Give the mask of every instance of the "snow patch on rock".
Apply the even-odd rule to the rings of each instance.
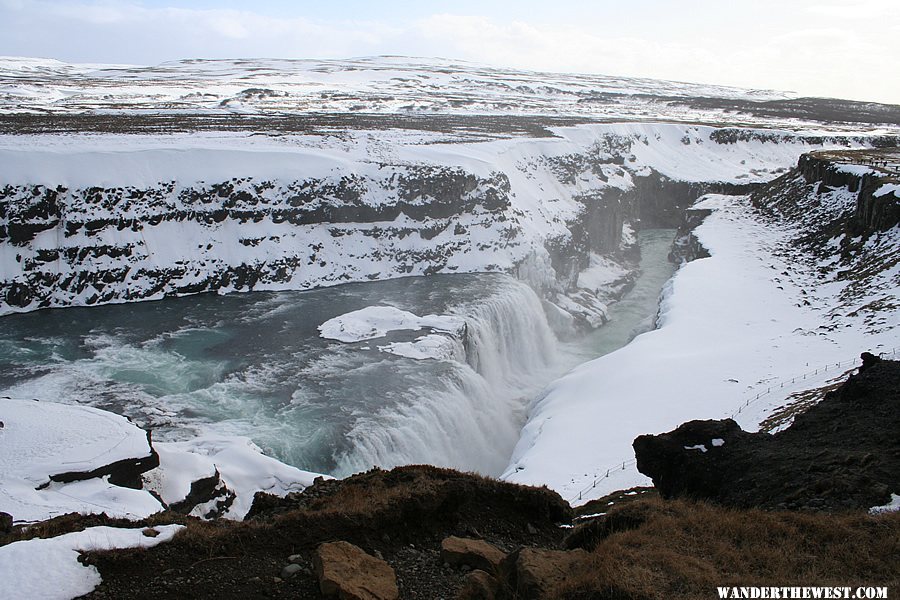
[[[350,312],[328,320],[318,327],[321,338],[337,340],[348,343],[380,338],[393,331],[410,330],[416,331],[425,328],[457,335],[465,329],[465,321],[459,317],[439,315],[428,315],[420,317],[410,312],[387,306],[371,306],[359,310]],[[429,345],[434,344],[432,340],[425,343]]]

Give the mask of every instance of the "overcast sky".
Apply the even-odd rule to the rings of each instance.
[[[794,91],[801,94],[900,103],[900,0],[682,0],[674,3],[657,0],[457,0],[453,2],[381,0],[280,0],[248,2],[233,0],[156,0],[110,1],[88,0],[0,0],[0,55],[48,57],[70,62],[153,64],[183,58],[264,57],[305,58],[341,58],[387,54],[451,58],[526,69],[610,74]]]

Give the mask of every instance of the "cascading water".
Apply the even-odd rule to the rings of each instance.
[[[559,350],[537,297],[528,286],[502,274],[438,276],[348,285],[313,291],[216,296],[206,295],[144,303],[6,316],[0,338],[0,395],[90,404],[125,414],[154,432],[154,440],[175,440],[205,432],[247,435],[279,459],[309,470],[342,475],[377,465],[385,467],[408,463],[428,463],[498,474],[516,441],[527,399],[559,370],[550,369]],[[411,344],[426,331],[393,331],[380,338],[348,343],[320,338],[317,327],[328,319],[375,304],[417,313],[453,315],[466,321],[465,334],[431,333],[454,347],[444,358],[419,360],[382,351],[395,345]]]
[[[386,467],[412,463],[425,463],[495,474],[501,472],[518,438],[527,401],[549,380],[566,366],[558,358],[559,345],[548,323],[539,299],[527,285],[509,278],[502,278],[489,296],[452,308],[450,312],[465,318],[464,339],[455,338],[465,362],[450,360],[437,382],[425,380],[409,389],[399,401],[383,408],[373,415],[359,418],[348,435],[352,446],[339,457],[337,474],[350,474],[376,465]]]
[[[613,321],[595,334],[571,342],[559,343],[551,330],[539,299],[527,285],[502,274],[442,275],[348,285],[303,292],[204,295],[153,302],[48,311],[4,317],[0,337],[0,396],[89,404],[128,415],[139,424],[152,429],[155,440],[176,440],[205,432],[249,436],[271,455],[307,470],[342,475],[376,466],[427,463],[497,475],[503,471],[526,416],[527,406],[544,385],[578,363],[626,343],[635,327],[656,311],[655,299],[666,274],[666,266],[667,235],[650,236],[642,269],[655,275],[649,288],[638,283],[640,302],[624,301],[612,307]],[[389,306],[418,315],[448,315],[465,320],[464,333],[396,330],[379,338],[345,342],[321,338],[317,327],[330,319],[374,305]],[[391,351],[416,345],[424,334],[452,350],[437,359],[414,359]],[[606,334],[610,342],[597,343]]]

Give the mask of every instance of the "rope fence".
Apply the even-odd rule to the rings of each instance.
[[[858,356],[844,361],[829,363],[802,374],[772,382],[766,383],[766,390],[758,392],[741,403],[736,410],[731,413],[731,418],[736,418],[742,411],[761,399],[787,387],[811,380],[816,377],[829,373],[838,374],[839,369],[861,364]],[[568,499],[569,502],[580,501],[584,499],[585,494],[596,488],[598,484],[636,464],[636,457],[618,462],[614,465],[604,469],[597,470],[591,482]],[[878,353],[879,358],[896,357],[900,349],[895,347],[888,351]]]
[[[794,376],[789,379],[784,379],[766,384],[766,390],[756,393],[754,397],[748,399],[739,405],[736,411],[731,412],[731,418],[736,418],[742,411],[761,399],[778,391],[828,373],[842,374],[837,372],[842,368],[858,366],[860,362],[859,356],[848,360],[833,363],[829,363],[808,372]],[[895,357],[900,349],[900,348],[893,348],[889,351],[883,351],[878,354],[879,358]]]

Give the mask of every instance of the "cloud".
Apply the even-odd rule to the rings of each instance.
[[[397,35],[397,29],[382,23],[317,21],[300,17],[278,18],[247,11],[218,9],[150,8],[131,3],[0,0],[6,15],[0,14],[0,53],[52,57],[70,61],[121,62],[152,64],[179,58],[215,58],[245,56],[262,56],[295,58],[318,57],[337,57],[376,52],[387,37]]]
[[[896,20],[880,18],[892,13],[894,0],[798,0],[787,4],[780,0],[758,0],[752,7],[698,0],[690,13],[662,5],[644,6],[639,18],[622,18],[622,6],[615,15],[600,12],[579,22],[537,22],[522,10],[517,18],[441,13],[415,19],[398,16],[393,20],[315,19],[304,17],[300,7],[293,16],[279,18],[248,10],[149,7],[140,3],[80,0],[0,0],[0,54],[48,57],[73,62],[105,62],[151,64],[182,58],[266,57],[303,58],[337,58],[383,54],[434,56],[533,70],[599,73],[750,87],[794,90],[804,94],[900,102],[900,81],[889,75],[897,64]],[[563,13],[567,0],[557,0]],[[863,14],[867,19],[848,18]]]
[[[878,35],[870,28],[851,28],[839,20],[829,19],[812,21],[809,25],[743,25],[736,23],[717,28],[696,27],[677,37],[617,35],[615,29],[539,26],[522,22],[500,23],[481,17],[440,14],[417,22],[419,33],[437,45],[448,55],[481,62],[525,68],[624,75],[715,84],[795,91],[802,94],[892,102],[900,102],[900,81],[883,75],[894,68],[898,57],[892,37]],[[882,0],[866,0],[872,7]]]
[[[896,12],[896,0],[838,0],[820,1],[809,4],[806,8],[807,12],[814,15],[820,15],[830,18],[858,20],[865,21],[875,19],[881,19]],[[894,22],[895,29],[899,26],[896,19],[886,19]]]

